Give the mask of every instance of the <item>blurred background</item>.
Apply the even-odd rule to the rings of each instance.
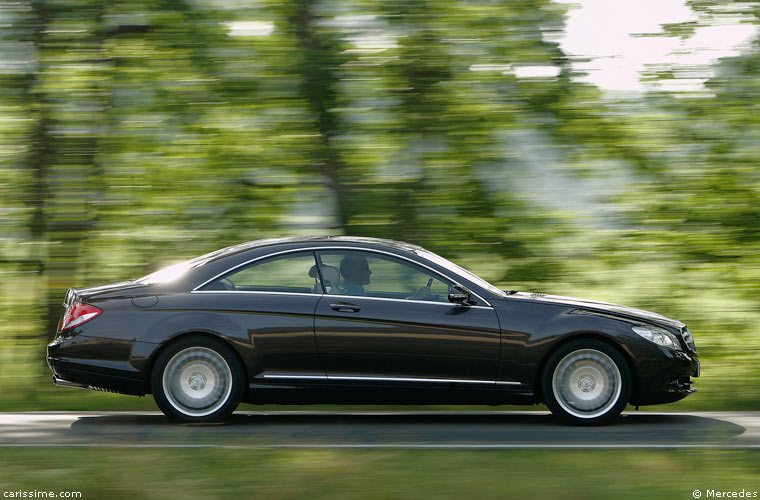
[[[519,0],[291,0],[17,1],[0,4],[0,410],[154,408],[152,400],[53,388],[44,359],[45,346],[55,331],[66,289],[140,277],[165,265],[246,240],[294,235],[341,234],[398,239],[426,246],[503,288],[572,295],[652,309],[685,321],[694,333],[703,364],[700,392],[667,409],[760,409],[760,118],[760,5],[756,2],[645,0],[634,2]]]

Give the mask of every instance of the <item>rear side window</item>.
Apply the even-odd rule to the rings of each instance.
[[[313,252],[307,251],[286,254],[257,261],[237,269],[203,286],[199,290],[212,291],[246,291],[269,292],[302,293],[311,293],[322,294],[322,289]]]

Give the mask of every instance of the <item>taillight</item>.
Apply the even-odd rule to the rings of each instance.
[[[91,305],[80,302],[74,302],[65,312],[58,327],[58,332],[81,325],[95,318],[103,312],[101,309]]]

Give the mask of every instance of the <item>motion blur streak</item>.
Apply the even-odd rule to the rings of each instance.
[[[161,267],[237,242],[278,235],[345,234],[405,240],[432,249],[504,288],[554,292],[634,305],[686,320],[697,337],[704,368],[700,394],[678,405],[684,408],[760,408],[758,333],[760,288],[760,115],[755,111],[760,95],[757,3],[691,2],[690,16],[636,35],[636,40],[667,40],[681,51],[645,68],[641,89],[625,93],[600,90],[580,70],[589,69],[563,31],[573,5],[542,0],[495,1],[309,0],[274,1],[180,0],[113,2],[89,0],[21,0],[0,2],[0,295],[0,398],[4,409],[151,408],[150,403],[52,389],[43,359],[44,346],[55,331],[66,289],[135,278]],[[754,39],[712,63],[696,56],[692,35],[738,24],[753,26]]]

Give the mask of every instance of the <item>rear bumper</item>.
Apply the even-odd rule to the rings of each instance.
[[[86,389],[140,396],[145,394],[145,385],[143,381],[112,374],[103,373],[103,368],[99,366],[91,366],[78,362],[73,362],[53,357],[48,357],[47,362],[53,373],[53,382],[56,386],[72,388]]]
[[[76,336],[63,340],[58,339],[47,346],[47,363],[53,374],[53,384],[64,387],[96,390],[134,395],[144,395],[146,391],[143,375],[130,364],[129,357],[130,349],[120,345],[115,349],[107,340],[81,336]]]
[[[62,387],[74,388],[83,389],[90,389],[87,385],[65,380],[54,374],[53,377],[53,381],[54,385]]]
[[[83,363],[70,361],[48,356],[47,360],[53,374],[53,383],[58,386],[64,387],[95,390],[141,396],[145,394],[145,385],[143,381],[117,375],[105,373],[103,368],[99,366],[89,366]]]

